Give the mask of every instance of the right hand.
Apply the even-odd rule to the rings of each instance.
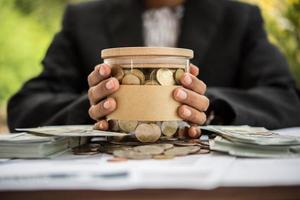
[[[108,130],[109,125],[105,117],[116,109],[117,104],[114,98],[106,97],[112,94],[118,90],[120,86],[118,80],[115,78],[111,77],[111,70],[108,64],[100,64],[95,67],[93,71],[89,74],[88,79],[89,88],[88,93],[88,97],[91,105],[89,109],[89,116],[96,121],[95,125],[95,129],[104,130]]]

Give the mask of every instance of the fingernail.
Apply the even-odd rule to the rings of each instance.
[[[99,128],[102,129],[104,129],[104,126],[102,120],[99,124]]]
[[[114,80],[112,79],[110,80],[106,83],[106,88],[109,90],[113,89],[115,86]]]
[[[183,110],[182,114],[186,117],[192,116],[190,115],[192,114],[190,110],[186,108],[183,108]]]
[[[197,131],[193,129],[192,131],[191,129],[190,136],[192,137],[196,137],[197,135]]]
[[[108,100],[104,102],[103,105],[104,108],[107,109],[111,108],[111,105],[110,100],[109,102]]]
[[[99,71],[101,76],[106,76],[107,74],[107,66],[101,66]]]
[[[191,79],[190,75],[186,74],[184,74],[184,79],[183,77],[184,84],[189,85],[192,83],[192,79]]]
[[[176,96],[180,99],[184,100],[185,99],[187,98],[187,93],[181,89],[180,88],[177,92]]]

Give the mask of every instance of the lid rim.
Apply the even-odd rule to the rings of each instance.
[[[185,57],[189,59],[193,58],[193,51],[189,49],[181,48],[161,47],[122,47],[118,48],[113,48],[103,49],[101,52],[101,58],[103,59],[116,57],[133,56],[168,56]]]

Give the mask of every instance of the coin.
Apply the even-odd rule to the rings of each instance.
[[[168,86],[175,85],[175,81],[173,77],[173,73],[171,70],[167,69],[164,69],[162,68],[158,70],[156,74],[156,80],[161,84],[159,85]]]
[[[166,142],[173,143],[179,140],[178,139],[178,138],[173,137],[172,139],[172,137],[162,136],[160,138],[161,141]]]
[[[155,80],[149,80],[145,81],[144,85],[159,85],[159,83]]]
[[[137,160],[147,159],[151,159],[151,155],[142,153],[141,152],[137,152],[132,150],[117,150],[113,152],[113,155],[117,157],[127,158]]]
[[[188,129],[187,127],[179,126],[177,133],[178,133],[178,137],[179,139],[183,139],[186,138],[187,133]]]
[[[113,65],[111,68],[111,75],[116,78],[120,83],[123,78],[125,73],[124,72],[121,66],[117,65]]]
[[[181,146],[196,146],[199,144],[195,143],[191,143],[184,141],[177,141],[173,143],[174,145]]]
[[[154,124],[149,124],[143,123],[139,125],[138,125],[135,131],[135,135],[138,140],[142,142],[155,142],[159,139],[161,135],[161,131],[158,125]]]
[[[138,121],[128,120],[119,120],[118,123],[121,130],[127,133],[129,133],[133,132],[136,128],[138,124]]]
[[[177,69],[175,73],[174,72],[174,77],[177,84],[181,84],[180,80],[183,75],[184,75],[185,71],[182,69]]]
[[[201,148],[198,146],[188,146],[186,147],[191,155],[192,154],[193,154],[198,152]]]
[[[78,155],[91,155],[98,154],[100,151],[100,146],[97,145],[97,147],[93,145],[85,144],[86,145],[82,145],[77,147],[72,148],[72,150],[73,154]]]
[[[113,152],[113,151],[118,150],[129,150],[133,148],[131,146],[123,145],[116,145],[112,144],[114,145],[107,145],[103,147],[103,152],[110,154],[114,153]]]
[[[197,152],[197,154],[206,154],[210,153],[210,150],[209,149],[205,149],[201,148],[200,151]]]
[[[163,153],[164,152],[164,148],[162,147],[161,147],[154,145],[143,145],[141,146],[137,146],[133,148],[133,150],[147,154],[154,155],[158,155]]]
[[[120,130],[119,126],[119,122],[116,120],[110,120],[108,121],[110,130],[117,132]]]
[[[120,142],[126,138],[126,136],[113,136],[112,139],[112,141]]]
[[[93,143],[89,143],[91,144],[88,144],[88,149],[89,147],[90,151],[99,151],[101,146],[100,144]]]
[[[129,74],[126,74],[122,80],[122,84],[125,85],[139,85],[141,84],[141,80],[135,75],[131,73],[127,73]]]
[[[113,154],[115,157],[128,158],[128,154],[126,150],[115,150],[114,149]]]
[[[165,155],[170,156],[184,156],[189,154],[190,153],[190,149],[189,149],[185,147],[174,147],[170,149],[169,149],[164,152]]]
[[[164,121],[163,123],[162,121],[161,128],[162,132],[165,136],[170,137],[172,137],[176,132],[178,128],[178,124],[177,121]]]
[[[154,144],[154,146],[157,146],[163,148],[165,150],[175,147],[174,146],[173,144],[166,143],[162,143],[160,144]]]
[[[150,74],[149,76],[149,80],[152,81],[156,81],[156,77],[157,69],[153,69]]]
[[[140,83],[142,86],[145,82],[145,76],[143,72],[141,70],[137,69],[133,69],[129,72],[132,72],[130,73],[136,76],[140,79]]]
[[[120,145],[135,146],[142,145],[144,144],[139,141],[111,141],[112,144]]]
[[[158,160],[167,160],[172,159],[175,157],[171,155],[167,155],[163,154],[161,155],[155,155],[151,158]]]

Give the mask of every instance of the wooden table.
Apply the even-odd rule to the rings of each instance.
[[[241,199],[246,200],[266,199],[275,200],[300,200],[300,186],[293,186],[291,187],[263,187],[255,188],[257,187],[247,188],[220,188],[212,190],[183,190],[159,189],[151,190],[153,189],[141,190],[113,191],[96,191],[88,190],[66,191],[29,191],[25,192],[21,191],[5,192],[0,193],[0,199],[3,200],[9,199],[10,200],[25,200],[23,199],[40,200],[42,199],[47,200],[75,200],[80,199],[84,200],[87,199],[92,200],[101,199],[116,200],[114,199],[131,200],[142,200],[152,199],[158,200],[160,199],[165,200],[170,199],[174,200],[185,199],[200,199],[213,200],[217,199],[224,200],[228,199],[233,200]]]

